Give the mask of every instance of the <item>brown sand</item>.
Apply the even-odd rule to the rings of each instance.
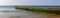
[[[60,15],[55,15],[57,14],[53,15],[48,15],[48,17],[46,18],[60,18]]]

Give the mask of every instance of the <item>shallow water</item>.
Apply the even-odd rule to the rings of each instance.
[[[8,7],[10,8],[7,7],[6,9],[5,7],[3,8],[0,7],[0,18],[46,18],[46,14],[45,13],[37,14],[33,13],[29,11],[23,10],[15,10],[14,6],[13,8]]]
[[[46,18],[45,14],[42,13],[39,15],[34,14],[29,11],[23,10],[17,10],[13,12],[12,11],[10,12],[11,11],[6,12],[2,11],[0,13],[0,18],[44,18],[42,17]],[[17,12],[18,11],[20,12]]]
[[[13,11],[9,12],[11,11],[6,12],[2,11],[1,10],[0,15],[1,17],[0,18],[7,18],[10,16],[18,16],[23,15],[27,15],[26,12],[27,11],[20,10],[20,12],[16,11],[12,12]]]

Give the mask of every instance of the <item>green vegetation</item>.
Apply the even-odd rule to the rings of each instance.
[[[20,8],[16,7],[16,9],[20,9],[25,10],[37,12],[47,12],[47,9],[39,8]]]
[[[49,10],[46,8],[33,8],[31,7],[27,8],[23,6],[21,7],[22,6],[18,7],[17,6],[14,8],[19,9],[26,10],[38,13],[43,12],[51,14],[60,14],[60,11],[54,10]]]

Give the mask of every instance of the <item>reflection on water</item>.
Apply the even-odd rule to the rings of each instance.
[[[7,18],[11,16],[17,16],[24,15],[28,15],[28,13],[25,13],[28,11],[21,10],[19,11],[1,11],[0,14],[0,18]]]
[[[14,11],[4,11],[0,12],[0,18],[44,18],[42,17],[46,18],[46,16],[42,14],[41,15],[37,15],[30,12],[31,11],[22,10],[16,11],[18,10]]]
[[[7,8],[9,7],[4,8],[6,7],[2,8],[0,6],[0,18],[44,18],[42,17],[46,18],[45,14],[43,14],[37,15],[29,11],[23,10],[15,10],[15,8],[14,7],[10,8],[11,7]]]

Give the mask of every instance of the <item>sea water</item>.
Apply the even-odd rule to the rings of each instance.
[[[15,10],[15,7],[9,7],[11,6],[5,7],[7,6],[3,7],[0,7],[0,18],[46,18],[47,17],[45,13],[41,13],[37,15],[33,13],[29,12],[31,11],[21,10]],[[35,6],[35,8],[36,8],[36,7]],[[5,13],[5,11],[6,11],[6,12]]]

